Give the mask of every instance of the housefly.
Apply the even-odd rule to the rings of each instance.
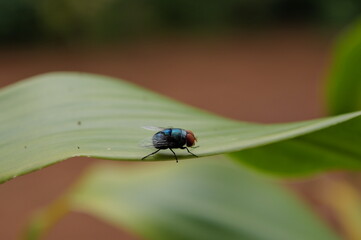
[[[142,158],[143,160],[150,156],[155,154],[161,150],[169,149],[174,155],[177,163],[178,161],[177,156],[173,150],[177,148],[182,149],[187,149],[188,153],[198,158],[198,156],[189,151],[188,147],[193,147],[197,139],[192,131],[179,128],[163,128],[146,126],[145,129],[151,130],[155,130],[158,132],[153,135],[152,139],[151,146],[157,149],[156,151],[149,154]]]

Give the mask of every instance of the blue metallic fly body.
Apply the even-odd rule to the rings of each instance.
[[[143,157],[142,160],[143,160],[150,156],[155,154],[161,150],[168,149],[173,153],[177,163],[178,161],[177,155],[172,149],[178,148],[181,149],[186,149],[192,156],[198,157],[198,156],[189,151],[188,147],[193,147],[197,139],[192,131],[179,128],[165,128],[147,127],[143,127],[151,130],[160,130],[152,136],[152,143],[153,147],[157,148],[158,150]]]

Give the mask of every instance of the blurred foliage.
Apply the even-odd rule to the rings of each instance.
[[[173,162],[161,163],[151,166],[144,166],[140,168],[111,165],[97,165],[87,171],[84,177],[67,192],[54,202],[35,213],[29,223],[23,235],[23,239],[33,240],[46,238],[46,233],[62,218],[70,211],[82,212],[98,218],[114,226],[129,231],[142,239],[153,240],[193,240],[197,239],[220,240],[340,240],[333,231],[325,227],[316,216],[294,196],[274,182],[262,177],[252,174],[225,158],[220,156],[212,158],[206,158],[195,161],[186,161],[178,165]]]
[[[130,37],[140,37],[151,34],[185,31],[190,32],[217,32],[229,29],[236,29],[262,27],[273,25],[280,25],[293,23],[314,24],[322,26],[336,26],[345,24],[354,18],[361,10],[361,2],[357,0],[320,0],[316,1],[308,0],[270,0],[266,1],[256,0],[229,0],[225,1],[209,0],[175,0],[171,1],[163,0],[95,0],[91,1],[79,0],[0,0],[0,41],[4,43],[42,41],[63,42],[82,41],[101,42]]]
[[[353,24],[341,35],[339,37],[333,52],[333,59],[328,78],[327,93],[328,110],[331,115],[335,115],[358,110],[361,108],[361,94],[360,96],[361,88],[361,72],[360,65],[361,57],[361,19],[359,19]]]
[[[40,21],[36,13],[35,6],[27,0],[14,0],[10,1],[4,0],[0,0],[0,43],[9,42],[26,42],[34,40],[42,34],[39,27]]]

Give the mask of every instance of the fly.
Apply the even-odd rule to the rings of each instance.
[[[148,127],[144,127],[145,129],[152,130],[158,130],[158,132],[153,135],[152,140],[152,146],[158,149],[154,152],[149,154],[142,158],[143,160],[150,156],[155,154],[161,150],[169,149],[175,155],[176,162],[178,162],[177,156],[173,150],[177,148],[182,149],[187,149],[188,153],[198,158],[198,156],[189,151],[188,147],[193,147],[197,139],[192,131],[179,128],[166,128]]]

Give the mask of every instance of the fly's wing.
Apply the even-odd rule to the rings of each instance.
[[[153,140],[152,137],[148,137],[144,139],[139,142],[139,146],[147,148],[154,148]],[[164,130],[164,128],[152,126],[143,126],[141,127],[147,130],[156,131],[158,131],[156,132]]]
[[[152,137],[149,137],[144,139],[139,142],[139,146],[147,148],[154,148],[153,140]],[[158,127],[152,126],[143,126],[141,127],[147,130],[156,131],[156,132],[164,130],[165,128]]]
[[[154,139],[150,137],[144,139],[139,142],[139,146],[140,146],[144,148],[156,148],[167,147],[169,146],[169,142],[167,140],[163,139]]]
[[[140,146],[149,148],[156,148],[165,147],[169,146],[169,142],[165,139],[159,139],[161,138],[155,139],[152,137],[149,138],[144,139],[140,142]],[[151,126],[143,126],[142,128],[149,130],[158,132],[167,129],[167,128]]]
[[[167,129],[162,127],[148,126],[143,126],[141,127],[147,130],[156,131],[161,131],[165,129]]]
[[[151,137],[147,137],[149,138],[146,138],[142,140],[139,142],[139,146],[146,148],[154,148],[153,142]]]
[[[163,139],[158,138],[156,139],[152,139],[152,143],[154,147],[159,148],[167,148],[169,147],[169,143],[166,138],[161,138]]]

